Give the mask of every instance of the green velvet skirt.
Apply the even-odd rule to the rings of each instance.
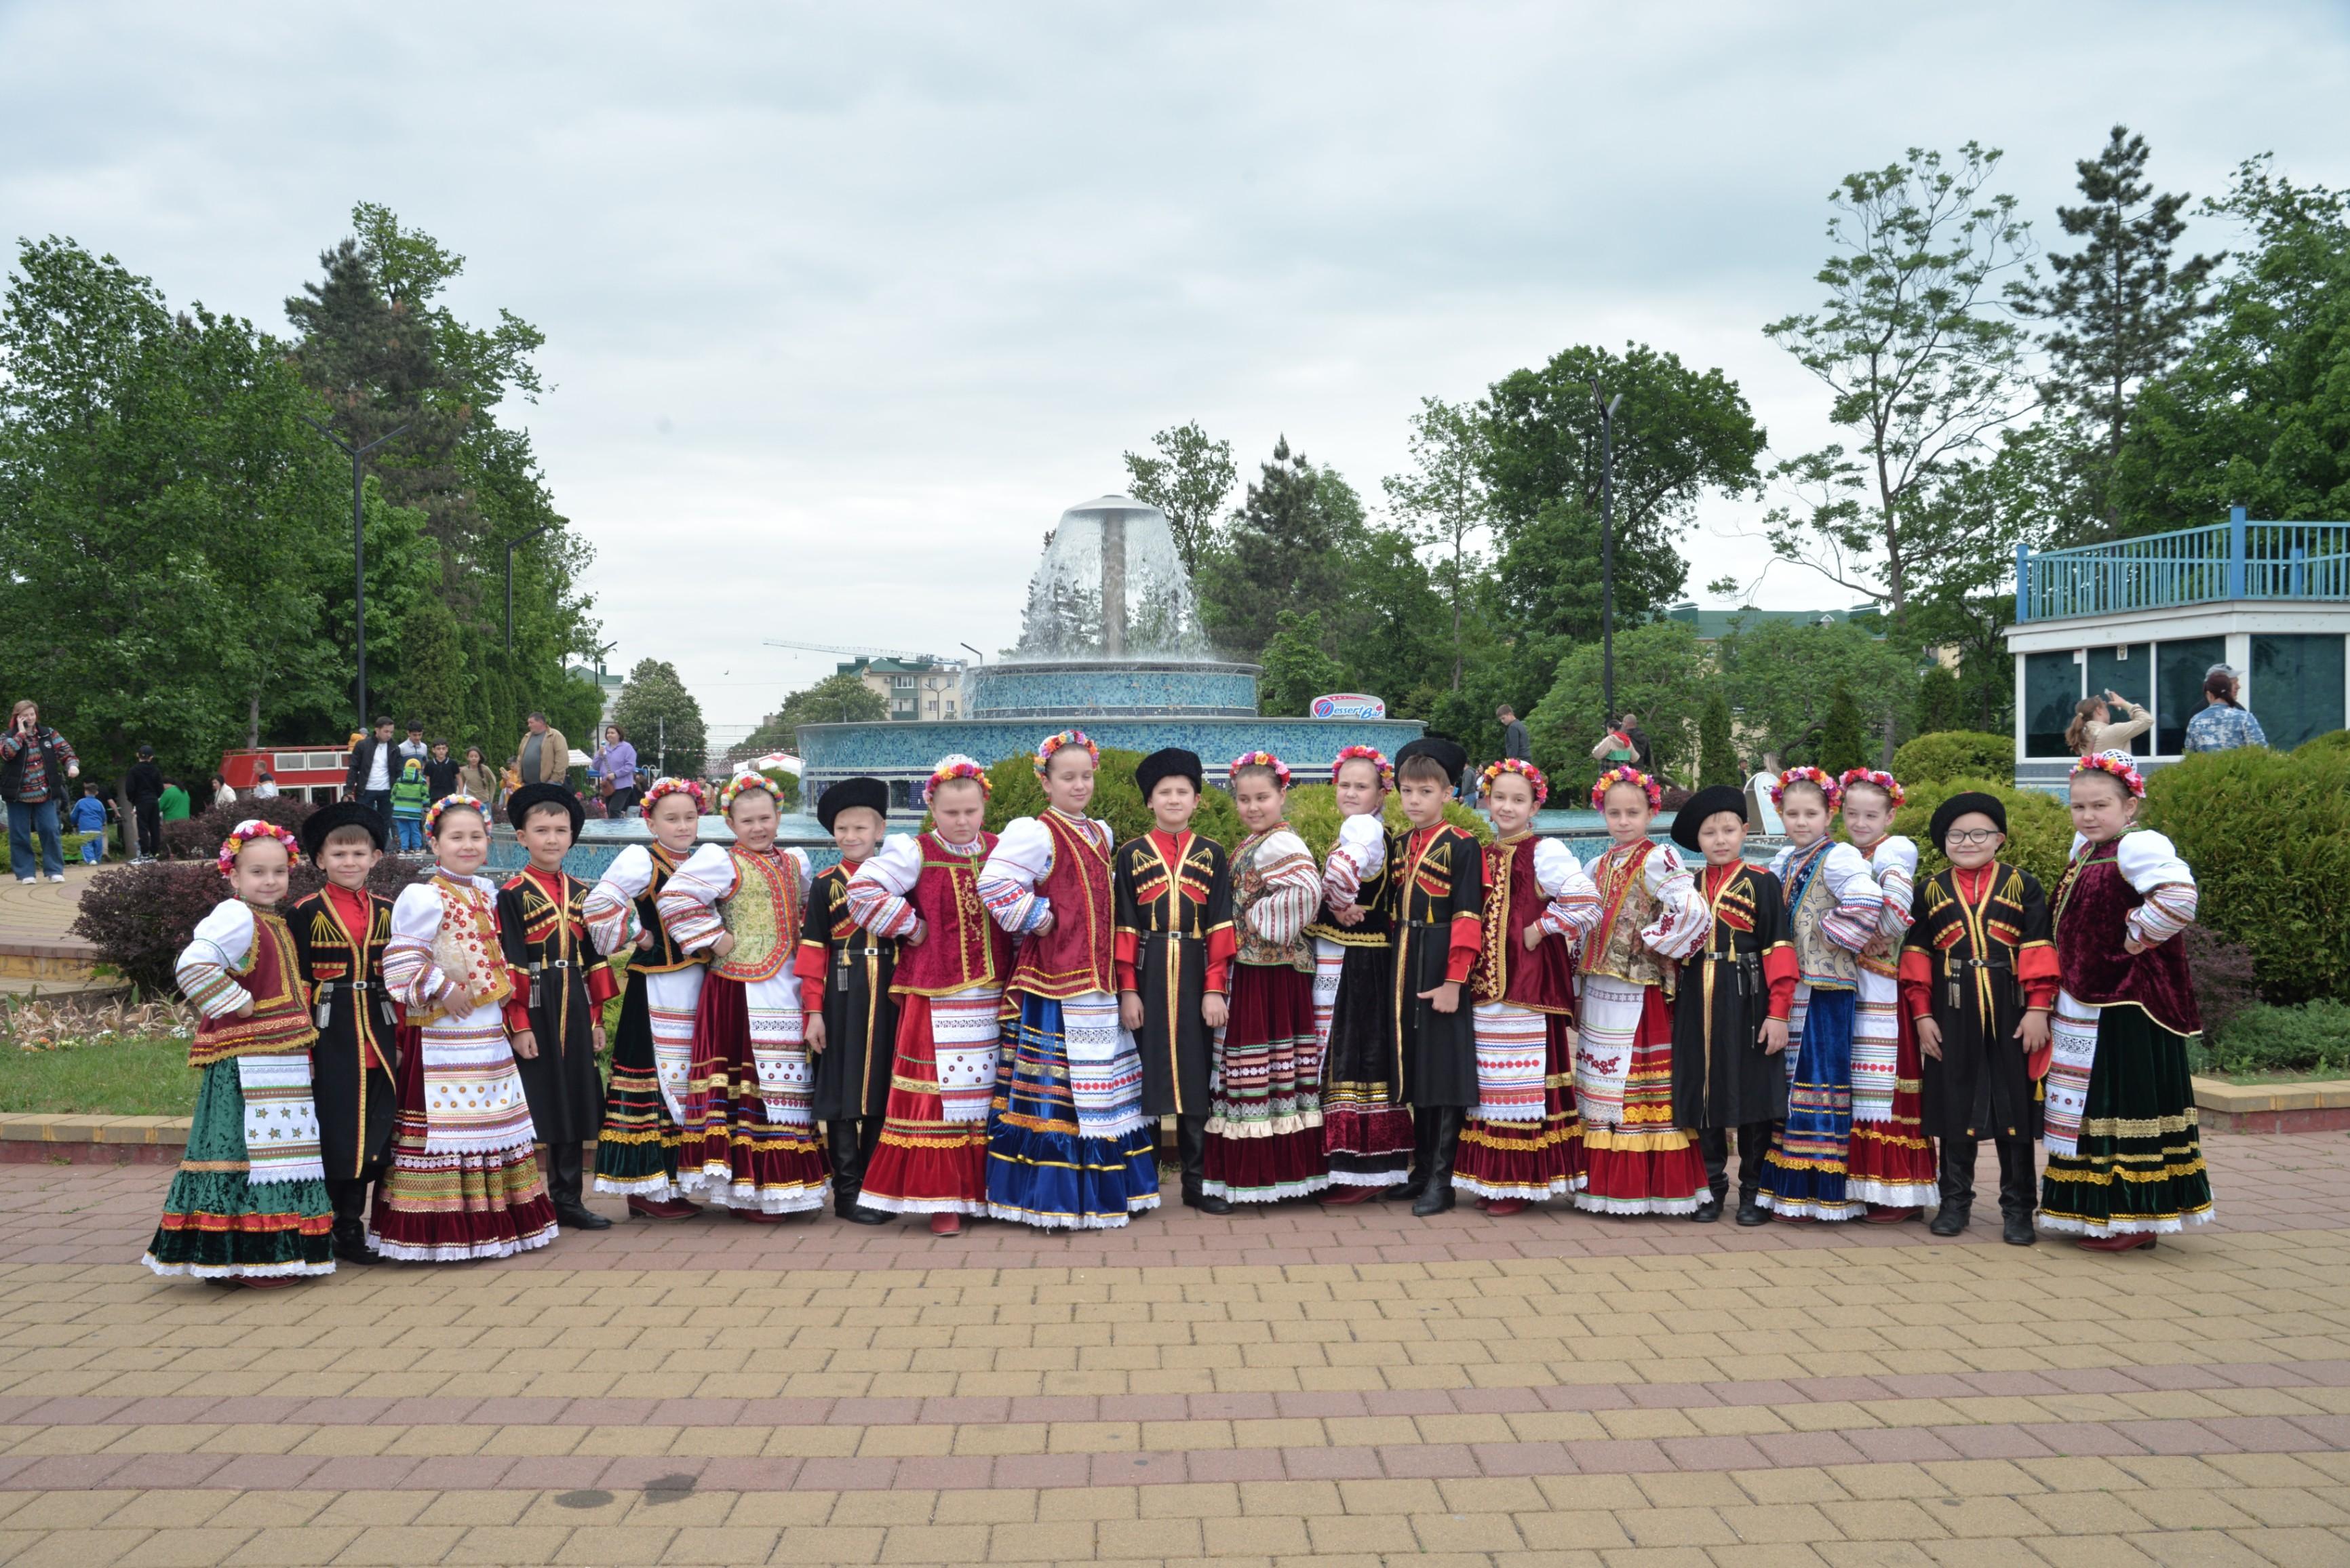
[[[2174,1232],[2211,1220],[2215,1203],[2200,1147],[2184,1037],[2160,1027],[2139,1006],[2116,1005],[2103,1008],[2075,1155],[2049,1154],[2043,1177],[2039,1227],[2052,1232],[2100,1237]]]
[[[185,1155],[167,1193],[164,1212],[143,1262],[159,1274],[219,1279],[324,1274],[332,1272],[331,1237],[333,1215],[323,1180],[314,1179],[255,1185],[249,1182],[243,1096],[237,1062],[230,1058],[203,1069]]]

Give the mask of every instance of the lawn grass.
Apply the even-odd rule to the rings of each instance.
[[[0,1044],[0,1112],[56,1114],[191,1116],[200,1075],[187,1067],[188,1042],[184,1038],[115,1036],[51,1049],[31,1050]]]

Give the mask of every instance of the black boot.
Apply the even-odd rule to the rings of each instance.
[[[1414,1107],[1414,1147],[1407,1179],[1404,1183],[1385,1189],[1379,1195],[1382,1201],[1417,1200],[1428,1189],[1430,1179],[1430,1166],[1435,1140],[1436,1114],[1433,1110]]]
[[[600,1231],[611,1228],[612,1221],[587,1208],[582,1200],[584,1178],[582,1144],[567,1140],[549,1147],[550,1175],[549,1185],[554,1210],[559,1224],[585,1231]]]
[[[1204,1168],[1207,1137],[1207,1116],[1183,1114],[1177,1118],[1178,1151],[1182,1204],[1211,1215],[1229,1214],[1234,1206],[1225,1198],[1204,1192]]]
[[[827,1123],[827,1140],[833,1164],[834,1198],[836,1216],[853,1223],[876,1227],[889,1223],[888,1215],[860,1206],[859,1199],[868,1160],[868,1148],[862,1138],[863,1126],[858,1120],[843,1119]]]
[[[1739,1226],[1752,1228],[1769,1223],[1771,1215],[1759,1205],[1759,1187],[1765,1157],[1770,1146],[1773,1124],[1767,1121],[1739,1125],[1738,1147],[1740,1164],[1739,1203],[1735,1220]]]
[[[2011,1245],[2033,1245],[2037,1240],[2033,1219],[2037,1198],[2037,1183],[2033,1167],[2033,1145],[2027,1139],[2001,1139],[1995,1145],[2001,1167],[2001,1203],[2002,1220],[2002,1241]]]
[[[1709,1195],[1691,1214],[1695,1222],[1711,1223],[1718,1220],[1723,1210],[1728,1187],[1727,1165],[1728,1154],[1728,1129],[1717,1127],[1700,1129],[1697,1137],[1708,1179]]]
[[[1459,1141],[1466,1116],[1465,1107],[1446,1106],[1433,1109],[1431,1145],[1426,1183],[1412,1210],[1414,1216],[1426,1219],[1453,1209],[1456,1199],[1453,1179]]]
[[[1940,1202],[1936,1216],[1929,1227],[1930,1235],[1952,1238],[1969,1228],[1973,1190],[1972,1181],[1977,1156],[1977,1143],[1971,1137],[1954,1137],[1946,1136],[1941,1139],[1939,1179]]]
[[[337,1261],[356,1265],[370,1265],[383,1261],[367,1239],[365,1215],[369,1184],[367,1179],[328,1179],[326,1183],[333,1212],[332,1250]]]

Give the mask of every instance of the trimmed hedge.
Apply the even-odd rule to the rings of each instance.
[[[2229,1025],[2207,1037],[2207,1051],[2211,1065],[2223,1074],[2234,1075],[2267,1072],[2350,1073],[2350,1005],[2322,998],[2295,1007],[2255,1006],[2241,1013]]]
[[[2013,783],[2014,742],[2011,737],[1976,732],[1952,731],[1918,735],[1897,749],[1892,771],[1906,787],[1960,778],[1996,779],[2005,785]]]
[[[2008,820],[2008,842],[2001,857],[2030,872],[2052,898],[2068,862],[2073,831],[2067,808],[2052,795],[1983,777],[1960,777],[1915,784],[1905,778],[1906,803],[1896,814],[1892,831],[1913,837],[1918,846],[1920,878],[1950,865],[1939,847],[1927,841],[1932,812],[1951,794],[1975,790],[1996,796],[2003,802]]]

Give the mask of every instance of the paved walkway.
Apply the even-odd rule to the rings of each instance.
[[[168,1170],[0,1167],[0,1560],[76,1564],[920,1563],[1159,1561],[1576,1564],[1578,1568],[2342,1568],[2350,1542],[2350,1139],[2210,1137],[2225,1226],[2121,1259],[1999,1245],[1994,1228],[1937,1243],[1918,1227],[1756,1230],[1550,1214],[1415,1221],[1388,1207],[1326,1214],[1305,1205],[1222,1220],[1176,1210],[1111,1234],[1054,1238],[993,1225],[950,1242],[911,1227],[629,1223],[504,1264],[349,1270],[321,1284],[261,1295],[154,1280],[135,1265]]]

